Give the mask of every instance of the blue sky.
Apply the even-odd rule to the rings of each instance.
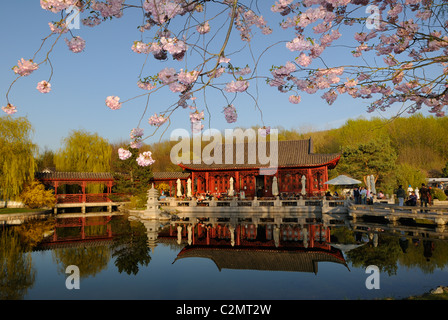
[[[78,30],[73,30],[74,35],[79,35],[87,41],[86,51],[76,54],[69,51],[62,38],[70,38],[69,34],[63,35],[51,54],[51,61],[54,68],[51,93],[41,94],[36,89],[37,82],[48,79],[50,72],[49,65],[43,65],[30,76],[19,79],[10,92],[10,102],[20,110],[13,117],[27,116],[34,128],[34,141],[42,148],[47,147],[56,151],[61,146],[61,139],[68,136],[70,131],[81,129],[96,133],[112,142],[129,139],[129,133],[139,122],[146,104],[146,97],[133,100],[123,105],[122,109],[113,111],[105,106],[106,96],[114,95],[126,100],[143,93],[136,85],[145,57],[131,51],[132,41],[141,39],[141,33],[136,29],[142,17],[127,11],[123,18],[107,22],[95,28],[83,26]],[[206,91],[206,103],[213,116],[206,113],[205,125],[219,130],[264,125],[273,127],[280,126],[287,129],[314,130],[327,129],[341,126],[349,118],[380,116],[379,112],[372,114],[366,113],[367,101],[340,96],[332,106],[327,105],[320,97],[322,93],[313,95],[303,94],[301,103],[297,105],[288,103],[288,94],[279,93],[260,80],[257,88],[253,82],[248,92],[258,97],[258,107],[262,110],[263,120],[252,99],[245,94],[233,102],[238,111],[238,122],[227,124],[221,110],[227,104],[219,91],[211,89]],[[38,0],[17,0],[4,3],[0,14],[0,35],[3,42],[0,63],[0,106],[6,106],[6,91],[16,76],[11,69],[20,58],[30,59],[39,47],[43,38],[49,34],[48,22],[57,20],[61,16],[42,10]],[[284,44],[279,44],[262,59],[260,67],[268,68],[274,64],[283,64],[294,59],[294,55],[286,49]],[[151,97],[149,109],[143,118],[141,126],[147,135],[154,130],[146,122],[153,113],[163,111],[169,95],[163,94]],[[171,123],[163,138],[168,139],[171,131],[178,128],[191,129],[187,110],[180,109],[173,115]],[[327,63],[337,63],[339,59],[349,61],[353,59],[347,51],[333,51],[324,57]],[[145,76],[164,68],[163,63],[150,58],[145,66]],[[263,42],[253,42],[253,54],[261,52],[266,41],[276,41],[275,34],[268,38],[256,37]],[[231,61],[244,67],[248,56],[240,53]],[[199,110],[205,109],[204,95],[198,94],[196,102]],[[178,70],[185,67],[187,61],[167,63]],[[35,61],[39,63],[50,46],[46,45]],[[149,143],[160,140],[158,133],[145,141]],[[270,23],[268,12],[265,19],[275,28],[276,23]],[[396,109],[384,115],[390,117]]]

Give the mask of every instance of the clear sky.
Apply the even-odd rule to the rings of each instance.
[[[129,139],[130,130],[137,126],[146,104],[146,97],[133,100],[114,111],[106,107],[105,98],[110,95],[119,96],[123,102],[145,92],[135,85],[146,57],[132,52],[131,48],[133,41],[142,38],[136,27],[141,16],[126,13],[123,18],[107,22],[95,28],[83,26],[72,33],[86,39],[87,45],[83,53],[76,54],[69,51],[63,39],[71,36],[65,33],[55,47],[50,57],[54,70],[51,93],[45,94],[39,93],[36,89],[37,82],[48,79],[50,72],[49,65],[43,65],[30,76],[21,78],[10,91],[10,102],[19,108],[14,117],[27,116],[35,129],[34,140],[41,148],[47,147],[56,151],[60,147],[61,139],[68,136],[70,131],[81,129],[96,133],[112,142]],[[221,130],[228,128],[258,126],[264,125],[273,127],[280,126],[287,129],[326,129],[338,127],[350,118],[379,116],[379,113],[369,114],[365,111],[369,102],[340,96],[331,107],[320,97],[322,93],[313,95],[303,94],[301,103],[297,105],[288,103],[289,94],[281,94],[261,80],[256,87],[252,82],[249,92],[258,98],[258,106],[262,112],[263,118],[250,97],[243,95],[234,104],[238,111],[238,122],[231,124],[226,123],[221,109],[226,105],[221,92],[212,89],[206,92],[207,106],[212,114],[211,118],[206,111],[205,126]],[[5,1],[0,12],[0,34],[2,41],[0,65],[0,106],[6,106],[6,91],[16,76],[11,69],[20,58],[30,59],[39,47],[42,39],[50,33],[47,22],[60,20],[59,15],[42,10],[38,0]],[[152,97],[141,125],[149,135],[153,129],[147,122],[149,116],[164,109],[168,96],[163,94]],[[275,63],[282,64],[295,57],[280,43],[260,63],[268,68]],[[172,118],[171,124],[163,138],[168,139],[171,131],[178,128],[191,129],[187,110],[179,110]],[[324,57],[328,63],[340,59],[353,59],[347,51],[334,52]],[[163,63],[150,58],[145,67],[145,71],[157,71],[164,67]],[[205,109],[204,97],[198,94],[197,105],[199,110]],[[36,59],[39,64],[50,46],[46,45]],[[186,66],[184,62],[169,63],[178,70]],[[150,143],[159,140],[160,133],[144,141]],[[253,51],[256,55],[263,49],[254,43]],[[239,55],[240,67],[245,65],[244,59],[250,57]],[[269,61],[272,56],[277,58],[276,62]],[[269,25],[269,14],[265,17]]]

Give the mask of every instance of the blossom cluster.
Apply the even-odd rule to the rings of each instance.
[[[11,115],[17,112],[17,110],[16,106],[11,105],[13,104],[8,103],[7,106],[2,106],[2,109],[6,114]]]
[[[45,81],[40,81],[37,86],[37,90],[42,93],[49,93],[51,90],[51,84],[49,82]]]
[[[136,160],[138,164],[138,165],[143,166],[143,167],[152,165],[155,161],[152,157],[152,152],[148,151],[141,153],[137,158]]]
[[[31,60],[26,60],[22,58],[19,60],[17,66],[14,66],[12,69],[15,73],[21,76],[27,76],[31,74],[33,72],[38,69],[38,65],[30,59]]]
[[[69,48],[69,50],[75,53],[79,53],[83,51],[85,49],[86,45],[86,44],[85,40],[78,36],[76,36],[71,39],[71,40],[64,39],[67,44]]]
[[[150,125],[159,127],[163,125],[168,119],[168,118],[163,115],[158,115],[157,113],[155,114],[149,118],[148,122]]]
[[[232,105],[228,105],[228,106],[224,108],[224,112],[225,118],[228,123],[233,123],[237,121],[237,113],[235,107]]]
[[[121,108],[122,104],[122,103],[118,102],[120,101],[120,98],[116,96],[108,96],[106,99],[106,104],[109,108],[113,110],[117,110]]]

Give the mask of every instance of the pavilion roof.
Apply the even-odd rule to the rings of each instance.
[[[220,247],[200,246],[186,246],[178,255],[175,261],[184,258],[207,258],[211,260],[215,263],[219,270],[226,269],[280,271],[301,272],[309,272],[317,274],[318,270],[318,262],[329,262],[341,264],[346,266],[345,260],[340,250],[334,248],[330,251],[318,249],[313,249],[297,248],[296,250],[275,248],[262,248],[256,249],[250,248],[230,247],[224,248]]]
[[[40,180],[103,180],[101,181],[108,180],[113,180],[114,178],[112,173],[106,172],[36,172],[35,177]]]
[[[153,178],[154,180],[158,180],[169,179],[167,180],[176,179],[187,179],[190,177],[190,173],[186,172],[153,172]]]
[[[278,141],[278,167],[312,167],[324,165],[329,165],[331,169],[336,165],[340,158],[340,154],[315,154],[313,151],[313,144],[311,139],[305,139],[303,140],[294,140]],[[226,148],[226,145],[222,145],[222,164],[215,164],[217,163],[207,164],[202,158],[200,164],[178,164],[183,168],[189,170],[220,170],[243,169],[253,169],[269,167],[269,163],[267,164],[260,163],[258,152],[258,144],[254,143],[256,152],[255,159],[257,160],[253,163],[249,163],[249,154],[253,155],[248,147],[248,142],[243,145],[239,144],[233,145],[233,148]],[[232,163],[225,163],[225,154],[233,151],[233,159]],[[270,144],[266,142],[266,151],[262,156],[270,155]],[[237,155],[238,146],[242,147],[245,151]]]

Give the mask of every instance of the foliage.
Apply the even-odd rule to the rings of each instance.
[[[162,191],[164,191],[166,195],[170,190],[170,186],[166,183],[160,183],[155,186],[156,188],[159,192],[160,195]]]
[[[37,164],[37,171],[40,172],[47,168],[51,169],[55,169],[56,167],[54,160],[55,153],[51,150],[45,148],[43,152],[39,154],[36,160]]]
[[[422,183],[426,183],[426,173],[406,163],[402,163],[404,164],[399,164],[393,174],[396,182],[395,187],[401,184],[405,190],[409,184],[414,187],[421,186]]]
[[[151,182],[152,174],[151,166],[139,166],[136,160],[138,156],[138,149],[133,148],[129,148],[132,154],[127,160],[119,160],[117,151],[113,153],[112,160],[113,167],[112,168],[116,182],[113,188],[113,192],[119,193],[137,195],[144,197],[147,192]],[[144,150],[148,146],[143,146],[140,151]]]
[[[353,146],[346,146],[343,148],[340,162],[336,170],[339,172],[347,174],[362,181],[365,176],[370,175],[374,175],[376,180],[381,179],[386,175],[396,168],[396,158],[397,158],[395,150],[392,148],[388,139],[376,139]]]
[[[20,198],[25,205],[33,209],[38,208],[42,208],[46,207],[51,208],[56,204],[56,200],[52,190],[46,190],[43,184],[35,180],[26,186],[20,195]]]
[[[91,133],[81,130],[73,130],[69,136],[63,139],[62,143],[63,145],[55,156],[56,169],[59,171],[78,172],[110,172],[111,147],[107,141],[96,133]]]
[[[24,184],[33,179],[36,166],[34,156],[37,149],[36,145],[32,143],[31,137],[32,131],[32,127],[28,119],[22,117],[14,119],[9,116],[4,117],[0,117],[0,198],[7,200],[14,200],[19,196]]]
[[[36,276],[36,272],[33,267],[32,262],[31,253],[25,253],[18,234],[11,229],[7,229],[0,232],[0,300],[8,300],[23,299],[29,289],[33,286]]]
[[[151,260],[150,251],[147,242],[147,231],[144,225],[140,222],[130,222],[132,223],[121,224],[122,231],[119,236],[115,237],[112,247],[113,251],[112,257],[115,257],[115,265],[120,273],[125,272],[129,275],[136,275],[139,270],[139,265],[144,266],[148,266]]]
[[[110,172],[111,166],[111,155],[112,149],[107,140],[101,137],[96,133],[91,133],[81,130],[73,130],[68,137],[63,139],[63,145],[55,155],[54,160],[57,171],[76,172]],[[100,193],[104,190],[104,185],[87,185],[87,192],[92,193]]]
[[[443,190],[442,190],[438,188],[431,188],[431,194],[433,199],[436,199],[441,201],[445,201],[447,198],[447,197]]]

